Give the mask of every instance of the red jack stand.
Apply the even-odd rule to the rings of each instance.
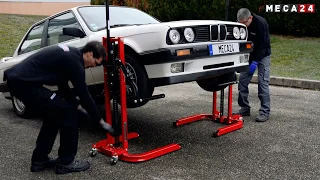
[[[228,100],[228,115],[224,117],[223,113],[224,107],[223,109],[224,101],[224,90],[221,90],[220,103],[220,113],[217,109],[217,92],[213,92],[213,107],[212,114],[199,114],[181,119],[173,123],[175,127],[201,120],[210,119],[214,121],[224,124],[228,124],[227,125],[218,129],[213,135],[213,136],[217,137],[225,134],[242,128],[243,126],[243,119],[241,115],[232,115],[232,84],[229,85]]]
[[[102,140],[97,143],[92,145],[91,156],[96,156],[97,151],[104,154],[112,157],[111,163],[115,165],[118,159],[128,162],[141,162],[149,160],[166,154],[181,149],[180,145],[176,144],[170,144],[144,153],[138,154],[130,154],[128,151],[128,140],[140,136],[136,133],[128,133],[127,110],[126,105],[127,101],[126,94],[126,82],[125,75],[120,67],[120,79],[120,94],[121,116],[121,127],[122,133],[120,136],[112,137],[108,132],[106,135],[106,139]],[[104,76],[105,84],[104,82],[105,96],[106,118],[108,123],[112,126],[112,115],[110,97],[110,88],[108,84],[108,75],[106,66],[104,66]],[[110,38],[110,42],[118,42],[118,54],[122,64],[124,65],[125,63],[124,45],[123,38],[119,37],[120,38]],[[108,48],[106,42],[107,38],[103,37],[103,44],[106,49]],[[107,61],[111,61],[114,59],[109,59],[109,55]],[[122,145],[121,147],[120,142]]]

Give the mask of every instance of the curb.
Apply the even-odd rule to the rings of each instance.
[[[269,85],[286,87],[295,88],[307,89],[312,90],[320,90],[320,81],[314,80],[302,79],[294,78],[278,77],[274,76],[270,76],[270,80]],[[251,81],[253,83],[257,83],[258,81],[258,76],[256,75],[254,75]],[[239,79],[239,73],[237,73],[237,79]]]

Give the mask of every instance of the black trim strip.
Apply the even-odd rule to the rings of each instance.
[[[227,62],[229,63],[224,63],[212,65],[203,66],[203,70],[205,70],[210,69],[223,67],[228,66],[233,66],[234,64],[234,62]]]

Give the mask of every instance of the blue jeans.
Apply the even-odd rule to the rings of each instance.
[[[270,73],[270,56],[266,56],[258,62],[258,96],[260,100],[260,105],[259,114],[269,116],[270,112],[270,93],[269,89]],[[248,99],[249,93],[249,91],[248,86],[251,80],[253,75],[251,75],[246,72],[245,72],[240,73],[238,88],[239,94],[238,99],[238,103],[241,108],[246,111],[250,111],[250,107]]]

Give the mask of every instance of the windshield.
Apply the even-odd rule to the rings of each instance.
[[[160,23],[158,20],[147,14],[137,9],[125,7],[110,7],[110,12],[109,14],[110,18],[109,23],[110,27],[113,27],[127,25],[134,25],[149,24]],[[93,7],[79,7],[78,11],[91,31],[98,31],[102,29],[105,29],[106,25],[106,11],[104,6],[97,6]]]

